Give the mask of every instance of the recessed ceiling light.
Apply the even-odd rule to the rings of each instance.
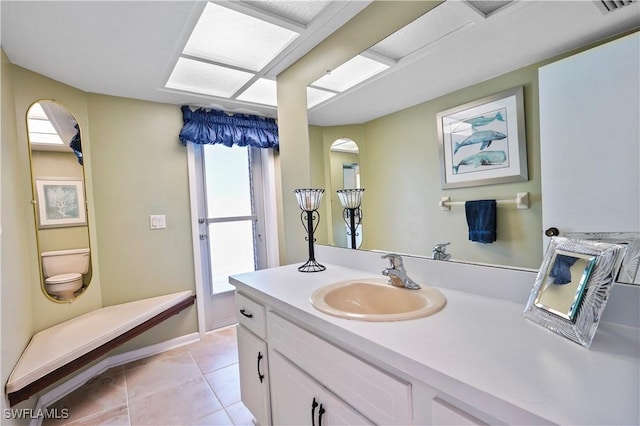
[[[336,95],[335,93],[322,90],[311,87],[307,87],[307,108],[309,109],[316,105],[317,105]]]
[[[261,78],[255,82],[240,95],[237,98],[238,100],[257,103],[274,106],[277,106],[277,90],[275,81]]]
[[[210,2],[206,6],[195,27],[183,51],[184,54],[198,57],[221,63],[254,71],[260,70],[272,60],[290,43],[298,36],[296,32]]]
[[[321,78],[310,84],[313,86],[341,92],[360,83],[389,68],[389,66],[380,62],[368,58],[361,55],[358,55]]]
[[[253,74],[233,69],[185,58],[179,58],[173,71],[165,87],[181,90],[229,98],[234,94],[253,77]]]

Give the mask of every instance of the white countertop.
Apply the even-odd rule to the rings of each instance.
[[[311,293],[319,287],[342,280],[380,276],[365,272],[327,264],[327,270],[319,273],[301,273],[292,265],[232,276],[229,281],[241,292],[256,297],[324,337],[384,368],[395,369],[454,397],[470,403],[478,409],[509,423],[528,423],[549,422],[561,424],[640,424],[640,334],[637,328],[601,322],[590,350],[557,335],[521,317],[526,299],[520,304],[439,287],[448,300],[443,310],[429,317],[399,322],[366,322],[337,318],[315,310],[309,300]]]

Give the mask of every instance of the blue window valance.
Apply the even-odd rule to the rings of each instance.
[[[223,144],[230,147],[234,145],[243,146],[249,146],[261,148],[273,148],[279,145],[278,127],[275,119],[243,114],[230,115],[222,111],[212,110],[207,110],[200,108],[194,111],[187,106],[182,106],[184,126],[179,135],[180,142],[184,145],[188,142],[199,144]]]

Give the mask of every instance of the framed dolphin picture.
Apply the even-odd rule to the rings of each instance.
[[[522,86],[443,111],[437,114],[437,122],[442,188],[454,188],[523,181],[528,180],[523,94]]]

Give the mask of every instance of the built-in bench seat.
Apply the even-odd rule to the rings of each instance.
[[[194,303],[195,297],[190,290],[101,308],[40,331],[34,335],[12,371],[5,388],[11,407],[100,357],[111,350],[181,311]]]

